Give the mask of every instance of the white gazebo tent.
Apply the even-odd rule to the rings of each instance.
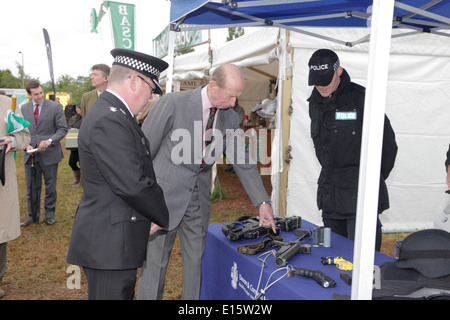
[[[434,32],[443,28],[447,30],[450,24],[449,13],[450,9],[449,4],[435,1],[410,0],[407,4],[391,0],[365,1],[298,1],[294,0],[274,1],[259,0],[249,1],[192,1],[188,4],[173,0],[171,21],[176,22],[175,29],[182,23],[200,25],[200,28],[210,28],[212,20],[216,27],[227,27],[227,24],[247,26],[265,25],[276,26],[302,33],[302,29],[293,26],[335,26],[356,27],[361,26],[361,22],[351,23],[356,19],[371,19],[371,28],[365,112],[361,159],[361,165],[358,198],[357,222],[354,257],[354,265],[352,299],[371,299],[373,255],[375,236],[376,207],[378,192],[378,186],[381,152],[381,142],[386,96],[386,84],[392,27],[405,27],[415,30]],[[280,56],[279,91],[283,91],[288,54],[285,50]],[[285,6],[276,17],[275,6]],[[278,138],[278,147],[281,155],[281,133]],[[280,41],[285,43],[281,48],[286,48],[286,38],[282,36]],[[282,110],[283,102],[279,99],[279,111]],[[283,162],[279,160],[277,165],[280,170]],[[326,20],[326,24],[315,23]],[[283,112],[277,112],[280,117]],[[168,85],[171,80],[170,75]]]

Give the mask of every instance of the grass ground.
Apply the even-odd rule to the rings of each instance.
[[[7,244],[7,269],[1,286],[5,292],[4,300],[82,300],[87,299],[87,282],[82,270],[80,288],[68,289],[68,279],[71,286],[75,284],[71,279],[74,274],[66,260],[67,253],[75,212],[82,195],[82,188],[73,188],[69,183],[73,181],[73,175],[68,163],[69,151],[65,150],[63,141],[63,148],[65,156],[58,169],[58,198],[56,212],[57,223],[51,227],[42,222],[38,225],[30,225],[22,230],[21,237]],[[243,189],[235,174],[225,172],[225,166],[221,165],[218,170],[220,183],[226,194],[226,199],[218,201],[212,203],[211,223],[234,221],[238,217],[244,215],[256,215],[257,213]],[[181,274],[181,255],[178,239],[173,250],[167,274],[164,295],[163,299],[172,300],[181,299],[181,289],[182,285]],[[19,151],[16,159],[21,216],[21,221],[25,220],[27,209],[25,195],[25,181],[22,160],[23,154]],[[392,256],[395,240],[404,238],[407,234],[389,234],[383,236],[383,253]],[[270,193],[271,185],[269,176],[262,176],[266,190]]]

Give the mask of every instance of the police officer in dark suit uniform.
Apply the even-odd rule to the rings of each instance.
[[[91,110],[84,119],[79,132],[78,143],[81,169],[83,173],[84,192],[75,217],[67,260],[69,263],[82,266],[88,279],[88,299],[133,299],[137,268],[141,267],[146,255],[146,249],[151,223],[155,223],[160,226],[168,226],[168,212],[162,190],[157,183],[153,169],[149,143],[133,117],[147,104],[153,93],[163,94],[158,82],[160,73],[168,67],[167,63],[159,59],[137,52],[121,49],[115,49],[110,52],[115,58],[111,72],[107,90],[103,92]]]
[[[327,49],[320,49],[313,54],[309,62],[309,76],[308,85],[315,86],[308,100],[311,123],[311,133],[317,157],[322,167],[318,182],[317,200],[318,208],[322,210],[322,216],[325,227],[330,227],[332,231],[348,238],[354,240],[358,185],[359,169],[364,110],[365,88],[352,82],[346,70],[341,67],[339,59],[335,52]],[[390,124],[389,119],[385,116],[381,171],[380,178],[378,212],[379,214],[390,207],[387,187],[385,181],[393,168],[398,148],[395,139],[395,134]],[[376,249],[381,250],[381,223],[378,218],[377,229]]]

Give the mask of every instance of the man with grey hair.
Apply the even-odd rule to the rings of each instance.
[[[241,70],[236,65],[226,64],[216,68],[208,85],[191,90],[165,94],[150,111],[142,127],[144,133],[149,140],[157,178],[164,192],[169,212],[169,226],[163,229],[153,223],[152,232],[161,229],[150,236],[147,251],[147,259],[140,273],[138,299],[162,299],[165,277],[170,255],[177,233],[179,234],[183,261],[183,280],[182,299],[199,299],[201,282],[202,260],[211,208],[210,195],[210,169],[215,161],[226,151],[227,160],[232,160],[236,173],[255,207],[259,210],[260,224],[269,225],[275,230],[275,224],[270,202],[256,165],[248,160],[248,153],[244,152],[240,154],[234,150],[246,150],[238,115],[231,108],[244,89],[244,78]],[[180,134],[185,134],[181,142],[176,141]],[[184,151],[178,152],[180,143]],[[213,138],[208,134],[214,131]]]
[[[95,64],[91,69],[91,75],[90,77],[92,86],[96,88],[95,89],[84,94],[83,95],[81,101],[81,117],[84,118],[90,109],[98,98],[101,93],[106,90],[109,78],[110,72],[110,67],[105,64]]]
[[[92,90],[83,94],[81,99],[80,110],[81,119],[84,119],[87,113],[91,108],[97,100],[101,93],[105,91],[107,87],[110,74],[110,67],[105,64],[95,64],[91,69],[91,75],[90,77],[92,86],[96,88]],[[81,170],[74,170],[73,172],[75,181],[75,185],[82,185],[82,181]]]

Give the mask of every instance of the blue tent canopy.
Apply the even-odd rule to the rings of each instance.
[[[365,27],[371,15],[372,0],[241,0],[207,1],[203,0],[171,0],[171,23],[187,25],[191,28],[204,29],[244,26],[285,26],[348,27]],[[397,27],[416,29],[428,32],[432,30],[445,29],[450,28],[450,1],[432,0],[404,0],[395,2],[393,27]]]

